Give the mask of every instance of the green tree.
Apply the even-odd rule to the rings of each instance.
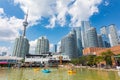
[[[96,56],[95,59],[95,63],[98,64],[103,61],[104,61],[103,57],[101,56]]]
[[[79,63],[85,66],[87,61],[86,58],[86,56],[81,56],[79,59]]]
[[[81,64],[79,62],[79,58],[73,58],[75,59],[71,59],[71,63],[76,64],[74,65],[79,64]]]
[[[114,55],[112,51],[108,50],[105,52],[103,52],[101,53],[103,58],[106,63],[107,68],[108,66],[112,66],[112,61],[111,57]]]
[[[100,68],[100,62],[103,62],[104,60],[102,56],[96,56],[95,58],[95,62],[98,68],[99,66]]]
[[[87,62],[86,62],[88,66],[92,66],[96,65],[95,61],[95,57],[97,56],[94,55],[90,55],[86,56],[86,58]]]
[[[85,56],[81,56],[79,60],[81,61],[79,61],[80,63],[81,64],[85,66],[92,66],[96,65],[96,57],[98,56],[92,55],[89,55]]]

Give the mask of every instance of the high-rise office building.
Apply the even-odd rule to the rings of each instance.
[[[102,34],[103,46],[103,47],[108,48],[110,47],[110,42],[109,37],[104,34]]]
[[[98,46],[100,47],[104,47],[103,44],[102,35],[100,34],[98,34]]]
[[[75,40],[76,35],[74,34],[74,30],[72,31],[66,36],[61,40],[61,51],[63,55],[66,55],[70,57],[71,58],[75,58],[79,57],[77,53],[77,51],[76,38]]]
[[[102,35],[104,35],[108,36],[108,30],[106,26],[102,26],[100,29],[101,36]]]
[[[57,50],[57,45],[55,44],[53,48],[53,52],[55,52],[56,54]]]
[[[118,45],[119,41],[119,40],[116,28],[117,27],[113,24],[109,26],[109,34],[110,44],[111,46],[115,46]]]
[[[65,52],[65,45],[66,41],[65,43],[67,36],[66,36],[62,38],[61,42],[60,51],[62,54],[66,54],[67,55]]]
[[[22,36],[18,37],[20,38],[16,38],[13,51],[13,56],[15,56],[25,58],[25,55],[28,54],[29,54],[29,45],[30,47],[28,39]]]
[[[28,24],[27,20],[28,14],[27,12],[25,20],[23,23],[24,28],[23,33],[23,35],[18,38],[16,38],[13,51],[13,56],[15,56],[25,58],[26,54],[29,54],[29,45],[30,47],[28,39],[25,37],[26,33],[26,28]]]
[[[120,36],[119,36],[119,44],[120,44]],[[120,35],[120,34],[119,34]]]
[[[96,28],[92,27],[88,29],[87,33],[88,43],[89,43],[88,47],[98,47],[98,42],[97,35]]]
[[[103,47],[107,47],[105,48],[110,47],[110,41],[108,35],[108,30],[106,26],[104,26],[100,28],[100,32],[102,37],[103,43]]]
[[[81,31],[82,43],[83,48],[84,48],[88,47],[89,43],[88,44],[87,32],[90,27],[90,25],[89,21],[82,21],[81,24]]]
[[[49,40],[44,36],[41,37],[37,40],[37,44],[35,50],[35,54],[45,54],[49,52]]]
[[[74,35],[75,42],[74,43],[75,47],[75,51],[76,51],[74,55],[75,55],[75,57],[79,56],[79,53],[77,49],[77,34],[75,29],[74,28],[70,31],[71,32],[69,33]]]
[[[76,38],[77,42],[76,45],[77,43],[77,48],[78,56],[82,56],[82,49],[83,51],[82,43],[81,30],[81,28],[79,27],[75,27],[77,28],[74,28],[76,32]]]

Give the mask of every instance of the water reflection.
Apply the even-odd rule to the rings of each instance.
[[[42,72],[41,70],[37,71],[33,71],[35,70],[32,68],[27,68],[25,69],[12,69],[0,70],[0,80],[120,80],[120,72],[108,71],[96,70],[82,69],[78,69],[76,70],[76,74],[68,74],[67,69],[50,69],[51,71],[52,72],[47,74],[43,73]]]

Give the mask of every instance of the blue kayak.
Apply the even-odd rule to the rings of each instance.
[[[48,70],[44,69],[46,70],[42,70],[43,73],[50,73],[52,71]]]

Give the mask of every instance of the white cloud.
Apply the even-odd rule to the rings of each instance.
[[[77,27],[81,25],[81,21],[88,20],[89,20],[89,19],[94,13],[98,12],[98,6],[101,2],[103,0],[28,0],[30,1],[26,0],[14,0],[15,5],[16,4],[20,4],[21,9],[22,9],[25,13],[28,7],[29,9],[29,16],[28,20],[29,20],[31,25],[37,24],[39,22],[36,22],[42,18],[40,17],[45,17],[49,18],[49,23],[50,21],[49,25],[45,26],[48,28],[52,28],[55,27],[56,22],[57,23],[61,25],[62,26],[64,26],[65,25],[67,21],[66,19],[66,15],[70,15],[71,16],[70,25],[70,26],[75,27]]]
[[[21,22],[22,24],[22,19],[18,19],[14,16],[9,18],[5,16],[7,14],[5,14],[3,9],[1,7],[0,9],[0,13],[1,11],[3,15],[0,15],[0,41],[11,41],[15,39],[19,34],[19,30],[23,28],[20,26],[22,26]]]
[[[14,0],[15,5],[16,4],[20,4],[21,9],[26,13],[26,11],[29,7],[29,15],[28,20],[30,23],[30,24],[34,25],[34,22],[36,25],[36,22],[40,19],[42,18],[40,17],[48,17],[53,15],[54,13],[54,9],[52,8],[52,4],[53,6],[56,0],[28,0],[30,1],[26,0]]]
[[[51,18],[49,22],[51,23],[48,25],[44,27],[48,28],[53,28],[55,25],[56,17],[55,16],[51,17]]]
[[[98,10],[97,5],[101,3],[101,0],[76,0],[76,2],[71,6],[69,10],[69,13],[72,17],[70,26],[71,25],[73,27],[79,27],[81,25],[81,21],[84,21],[89,20],[89,19],[93,14],[98,12]]]
[[[35,48],[37,44],[37,39],[33,41],[28,42],[30,43],[30,47],[29,51],[31,54],[35,54]]]
[[[29,0],[31,1],[23,0],[14,0],[15,5],[16,4],[20,4],[21,9],[26,13],[26,11],[29,7],[29,15],[28,20],[30,24],[28,25],[30,26],[34,25],[38,23],[38,20],[41,20],[41,17],[45,17],[49,18],[49,22],[51,22],[47,25],[45,26],[48,28],[54,28],[56,24],[57,23],[63,26],[65,25],[67,21],[66,19],[66,15],[71,15],[70,26],[75,27],[77,27],[81,25],[81,21],[84,20],[89,20],[89,17],[93,15],[96,12],[98,12],[98,8],[97,7],[101,2],[101,0],[86,0],[88,1],[82,0]],[[9,17],[4,13],[4,9],[2,8],[0,8],[0,41],[11,41],[15,39],[19,34],[19,29],[20,31],[23,27],[22,26],[22,21],[24,20],[16,18],[15,16]]]
[[[0,14],[3,14],[4,12],[3,8],[0,8]]]
[[[0,46],[0,53],[3,52],[7,52],[8,50],[8,48],[4,46]]]
[[[104,3],[105,6],[108,6],[109,4],[108,0],[107,2],[106,0]]]
[[[58,16],[57,14],[57,19],[58,23],[62,26],[64,26],[66,22],[66,16],[68,12],[68,4],[73,0],[57,0],[56,3],[56,9]]]

